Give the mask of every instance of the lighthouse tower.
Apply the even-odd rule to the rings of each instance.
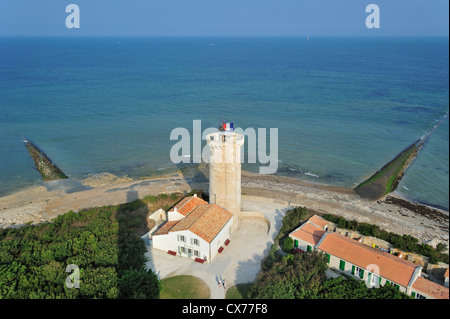
[[[234,215],[234,222],[233,229],[238,225],[238,216],[241,210],[241,147],[244,143],[244,136],[233,131],[227,130],[228,131],[217,132],[210,134],[205,138],[210,148],[209,173],[209,200],[210,204],[214,203],[226,209]]]

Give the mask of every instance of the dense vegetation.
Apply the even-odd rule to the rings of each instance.
[[[343,277],[336,277],[338,278],[329,279],[324,282],[321,288],[321,293],[320,298],[323,299],[412,299],[407,295],[398,291],[394,286],[390,285],[381,286],[378,288],[368,288],[364,282],[350,278],[346,279]]]
[[[263,269],[267,270],[272,266],[275,261],[280,261],[282,256],[279,250],[280,245],[280,241],[283,242],[283,248],[289,250],[290,243],[288,237],[289,233],[293,231],[302,222],[303,222],[313,214],[304,207],[297,207],[286,211],[286,212],[283,218],[281,227],[279,232],[275,238],[270,250],[267,258],[265,258],[262,265]],[[285,243],[286,239],[288,242]]]
[[[140,237],[148,231],[146,215],[160,207],[168,208],[181,199],[182,195],[174,194],[170,196],[169,195],[149,196],[144,199],[121,205],[100,207],[81,211],[77,213],[71,212],[58,216],[52,223],[0,230],[0,298],[158,298],[162,286],[153,271],[145,269],[146,259],[145,255],[146,249],[145,244]],[[66,273],[66,266],[75,265],[79,268],[79,289],[66,287],[66,277],[75,275],[70,271]]]
[[[279,242],[283,240],[283,247],[285,251],[291,251],[293,243],[287,235],[313,214],[304,207],[297,207],[286,212],[280,231],[276,237],[268,256],[263,262],[263,269],[249,290],[248,297],[257,299],[261,298],[276,299],[364,299],[386,299],[411,298],[400,292],[390,285],[382,286],[378,288],[368,288],[363,281],[356,280],[348,276],[328,279],[325,274],[328,268],[327,261],[323,253],[311,252],[300,254],[289,253],[284,255],[279,251]]]
[[[273,264],[271,268],[261,273],[251,287],[250,292],[250,298],[261,299],[409,299],[409,296],[399,291],[390,285],[381,286],[378,288],[368,288],[364,282],[348,277],[346,280],[343,276],[327,280],[325,273],[328,268],[324,254],[315,252],[300,254],[289,254]]]
[[[385,231],[381,229],[376,225],[365,223],[359,223],[353,220],[348,221],[342,217],[330,214],[328,214],[323,216],[323,218],[336,224],[340,228],[358,231],[362,235],[376,237],[391,243],[394,247],[407,252],[416,253],[428,257],[430,263],[435,264],[440,261],[449,264],[449,255],[443,252],[446,248],[446,244],[440,244],[435,248],[427,244],[419,244],[419,240],[416,238],[407,234],[401,235]]]

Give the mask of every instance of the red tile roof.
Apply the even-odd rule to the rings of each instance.
[[[190,228],[191,231],[196,234],[207,242],[211,242],[233,216],[233,214],[216,204],[210,204],[201,206],[210,206],[204,213]]]
[[[438,299],[449,299],[449,288],[443,286],[426,279],[422,277],[418,277],[414,283],[412,287],[415,290],[432,297]]]
[[[205,201],[194,196],[191,196],[180,201],[175,207],[177,207],[177,211],[184,215],[185,217],[179,220],[166,222],[163,226],[154,233],[153,236],[161,235],[176,231],[189,230],[209,243],[213,240],[226,224],[231,219],[233,215],[229,212],[216,204],[209,204]]]
[[[169,210],[169,212],[172,212],[176,208],[178,212],[185,216],[186,216],[191,213],[193,209],[194,209],[198,206],[203,204],[207,204],[207,202],[200,198],[196,196],[190,196],[185,198],[175,205],[173,209]]]
[[[324,219],[321,217],[317,215],[313,215],[309,220],[311,222],[323,229],[324,227],[328,225],[328,222]]]
[[[318,248],[323,251],[362,268],[366,269],[368,265],[373,264],[379,266],[380,276],[381,276],[402,286],[407,287],[417,265],[413,263],[371,247],[357,241],[336,233],[327,233],[325,238]]]
[[[153,235],[161,235],[168,234],[169,230],[178,222],[176,221],[169,221],[167,222],[161,226],[158,230],[153,233]]]
[[[321,238],[325,232],[325,231],[311,224],[305,223],[295,231],[289,235],[296,238],[307,242],[314,246],[317,245]]]

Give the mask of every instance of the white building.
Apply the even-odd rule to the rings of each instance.
[[[288,235],[294,240],[294,248],[298,249],[304,252],[313,251],[323,252],[326,256],[329,267],[346,274],[356,279],[363,280],[369,287],[377,287],[389,284],[393,286],[400,291],[405,293],[416,299],[449,299],[449,289],[422,277],[422,267],[411,262],[362,243],[357,240],[332,232],[327,231],[328,227],[326,220],[314,214],[307,222]]]
[[[179,255],[199,261],[203,260],[208,262],[212,261],[217,254],[221,252],[228,243],[232,232],[233,220],[233,214],[216,204],[210,204],[194,195],[183,199],[172,209],[167,212],[167,221],[163,224],[151,235],[153,247],[167,252],[174,255]]]
[[[314,215],[306,222],[289,234],[289,237],[293,239],[294,243],[294,248],[303,252],[315,251],[320,240],[325,233],[327,229],[328,225],[327,221],[317,215]]]

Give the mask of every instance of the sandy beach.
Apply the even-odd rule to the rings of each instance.
[[[407,201],[394,193],[381,200],[371,201],[360,198],[352,189],[312,183],[288,177],[269,175],[264,176],[242,171],[242,194],[265,198],[287,206],[304,206],[320,213],[332,213],[346,218],[378,225],[383,229],[400,234],[408,234],[434,246],[440,242],[449,243],[449,215],[446,211]],[[132,201],[150,195],[156,195],[162,193],[187,192],[194,188],[208,190],[207,170],[203,169],[198,170],[192,169],[180,171],[169,175],[136,180],[126,177],[118,177],[108,173],[96,175],[80,181],[56,181],[17,192],[0,198],[0,228],[15,227],[26,224],[36,224],[48,221],[71,210],[76,211],[87,208],[108,205],[114,205]]]

